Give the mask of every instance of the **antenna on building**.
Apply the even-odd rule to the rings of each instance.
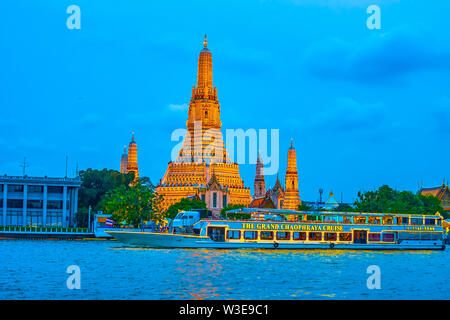
[[[26,174],[26,168],[29,167],[29,166],[26,161],[26,157],[24,157],[24,160],[22,165],[19,166],[23,168],[23,176],[27,175]]]
[[[319,190],[319,203],[322,203],[322,198],[323,190],[321,187]]]
[[[341,192],[341,205],[343,202],[343,192]]]
[[[68,167],[68,157],[66,154],[66,159],[65,174],[65,178],[67,178],[68,174],[67,175]]]

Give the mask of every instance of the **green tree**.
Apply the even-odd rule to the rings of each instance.
[[[337,206],[339,207],[334,208],[333,211],[338,212],[353,212],[356,210],[348,204],[342,203]]]
[[[298,208],[299,211],[312,211],[314,210],[313,206],[310,206],[306,204],[303,203],[299,205]]]
[[[179,202],[175,203],[169,207],[165,213],[167,217],[173,219],[179,212],[180,211],[188,211],[196,209],[206,209],[206,204],[202,201],[197,199],[193,199],[191,200],[186,198],[182,198]]]
[[[246,206],[235,204],[229,204],[221,210],[221,217],[225,219],[227,218],[230,219],[248,219],[250,218],[250,214],[246,213],[228,213],[227,215],[226,211],[238,209],[243,208]]]
[[[80,171],[80,175],[82,182],[79,192],[78,199],[78,212],[76,213],[75,220],[78,227],[88,227],[88,217],[89,205],[92,208],[91,215],[98,211],[104,211],[104,198],[107,192],[111,191],[120,186],[128,187],[134,178],[134,173],[123,174],[115,170],[107,170],[109,169],[98,170],[90,168],[86,170]]]
[[[112,219],[118,222],[125,221],[128,225],[132,225],[138,228],[144,220],[162,220],[161,213],[155,211],[155,206],[153,205],[153,201],[157,196],[152,189],[139,183],[131,187],[127,187],[122,185],[112,191],[108,192],[104,200],[104,212],[112,215]]]
[[[438,198],[431,196],[424,196],[419,194],[415,194],[409,191],[401,191],[395,190],[386,185],[385,185],[374,191],[370,191],[363,193],[358,191],[358,200],[355,202],[356,212],[392,213],[420,214],[433,215],[437,212],[440,212],[444,217],[448,215],[443,209]]]

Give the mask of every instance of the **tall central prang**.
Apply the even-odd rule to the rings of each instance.
[[[225,148],[221,131],[220,110],[220,105],[217,96],[217,88],[213,87],[212,62],[212,57],[211,53],[207,47],[207,41],[205,35],[204,47],[199,56],[198,62],[197,87],[193,86],[191,100],[189,105],[188,118],[186,123],[187,131],[182,148],[175,162],[189,162],[224,163],[229,162],[228,155]]]
[[[163,195],[164,200],[162,204],[164,211],[171,205],[187,197],[196,197],[206,203],[207,208],[217,215],[227,204],[238,204],[246,206],[251,202],[250,189],[245,187],[239,173],[239,167],[237,163],[231,163],[226,150],[221,131],[220,106],[217,96],[217,88],[213,86],[212,55],[208,47],[206,36],[198,60],[197,86],[193,85],[191,101],[189,105],[186,135],[179,153],[175,161],[170,161],[164,176],[156,188],[156,192]]]

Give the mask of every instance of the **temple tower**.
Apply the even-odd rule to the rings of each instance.
[[[121,158],[120,173],[127,173],[128,163],[128,156],[126,146],[124,146],[124,153],[123,153]]]
[[[134,131],[132,134],[132,139],[129,145],[128,150],[127,173],[128,172],[133,171],[135,175],[134,183],[135,181],[136,183],[139,179],[139,173],[137,159],[137,145],[134,139]]]
[[[237,163],[231,163],[221,134],[220,106],[217,96],[217,89],[213,85],[212,56],[205,36],[202,49],[199,55],[196,84],[192,89],[192,96],[189,104],[188,117],[186,124],[187,131],[180,150],[176,158],[169,162],[166,173],[154,190],[163,196],[163,210],[184,198],[191,196],[196,196],[205,202],[208,209],[216,215],[220,214],[220,210],[228,204],[237,204],[247,206],[251,201],[250,189],[245,187],[239,172],[239,167]]]
[[[188,162],[225,163],[229,162],[227,150],[226,151],[221,131],[220,110],[220,105],[217,96],[217,88],[213,87],[212,64],[212,57],[211,53],[207,47],[207,40],[205,35],[204,47],[199,54],[197,80],[197,87],[193,86],[191,98],[188,111],[188,119],[186,123],[187,131],[184,141],[176,162]]]
[[[263,166],[262,160],[259,153],[256,164],[256,169],[254,185],[254,194],[253,199],[257,198],[264,197],[266,192],[265,187],[265,181],[263,169],[264,164]]]
[[[288,152],[288,160],[286,173],[285,180],[285,193],[282,208],[285,209],[297,210],[299,205],[301,204],[298,187],[298,178],[297,169],[296,152],[291,139],[291,145]]]

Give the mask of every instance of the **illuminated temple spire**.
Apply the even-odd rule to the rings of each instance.
[[[135,177],[134,181],[137,182],[139,178],[139,173],[137,159],[137,145],[134,139],[134,131],[132,134],[132,140],[129,145],[128,152],[128,157],[127,172],[133,171],[135,173]]]
[[[296,157],[296,152],[291,138],[291,143],[288,152],[288,160],[285,181],[285,194],[283,202],[282,208],[285,209],[297,210],[299,205],[301,204],[299,193],[298,184],[297,164]]]
[[[217,96],[217,89],[213,85],[212,55],[210,51],[207,47],[208,43],[205,35],[202,49],[199,55],[198,61],[197,82],[197,86],[193,88],[188,111],[188,118],[186,125],[188,130],[178,157],[176,162],[219,162],[224,163],[228,162],[228,154],[226,151],[221,131],[220,110],[220,105]]]
[[[199,55],[196,82],[192,88],[192,96],[190,100],[186,124],[187,130],[180,149],[175,159],[172,158],[162,179],[156,187],[155,192],[163,196],[162,209],[166,210],[172,205],[187,197],[197,197],[204,201],[208,210],[218,217],[222,209],[228,205],[237,205],[248,206],[251,201],[250,189],[245,187],[239,172],[239,165],[230,161],[225,146],[221,130],[220,111],[220,106],[217,96],[217,90],[213,83],[212,55],[208,47],[208,42],[205,34],[202,47]]]

